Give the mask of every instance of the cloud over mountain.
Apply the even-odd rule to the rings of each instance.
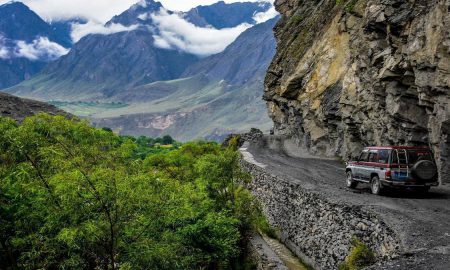
[[[70,49],[67,49],[56,43],[52,42],[46,37],[39,37],[32,42],[28,43],[24,41],[16,41],[16,46],[14,49],[14,55],[18,57],[22,57],[26,58],[30,60],[42,60],[51,61],[56,59],[68,53]]]
[[[25,58],[29,60],[36,61],[52,61],[68,53],[70,49],[67,49],[57,43],[51,41],[46,37],[39,37],[32,41],[33,42],[29,42],[22,40],[11,40],[0,36],[0,59],[21,58]]]
[[[0,59],[6,59],[8,58],[9,52],[7,49],[8,48],[2,47],[0,47]]]
[[[78,23],[72,24],[72,31],[71,35],[73,42],[77,42],[83,37],[90,34],[98,34],[107,35],[116,33],[120,32],[131,31],[137,29],[140,25],[123,26],[125,25],[117,24],[113,23],[108,25],[105,25],[101,23],[97,23],[93,21],[88,22],[83,24]]]
[[[177,14],[169,14],[166,10],[161,10],[159,13],[150,15],[157,28],[157,33],[154,34],[155,46],[166,49],[178,49],[190,53],[202,56],[205,56],[221,52],[239,36],[242,32],[251,27],[250,24],[244,23],[232,28],[217,29],[208,27],[198,27],[182,18]]]
[[[272,5],[269,10],[268,10],[265,12],[260,12],[255,14],[253,18],[257,24],[266,22],[267,21],[275,17],[279,14],[276,10],[274,5]]]

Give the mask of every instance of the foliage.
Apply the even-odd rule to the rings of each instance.
[[[256,229],[260,231],[264,234],[274,239],[278,239],[278,237],[277,230],[271,225],[270,224],[267,219],[261,211],[259,216],[258,214],[256,221],[255,226],[256,224]]]
[[[339,266],[339,270],[356,270],[361,269],[367,266],[369,266],[375,262],[375,255],[373,251],[366,245],[358,239],[352,239],[352,248],[344,263]]]
[[[130,136],[122,136],[121,139],[122,142],[130,141],[134,143],[136,147],[133,152],[133,156],[138,158],[145,159],[149,154],[164,153],[177,149],[181,146],[181,143],[177,142],[169,135],[166,135],[161,138],[152,138],[141,136],[137,138]]]
[[[230,138],[232,139],[229,140],[228,147],[229,147],[234,150],[235,150],[239,149],[240,145],[241,135],[236,135]]]
[[[235,150],[221,148],[216,143],[196,142],[179,145],[170,150],[155,152],[142,150],[152,142],[147,138],[122,138],[107,130],[91,128],[86,122],[41,114],[27,119],[20,126],[7,118],[0,118],[0,262],[3,269],[207,269],[228,268],[240,254],[239,244],[246,229],[251,227],[257,214],[257,208],[250,194],[240,185],[249,178],[239,167],[239,157]],[[161,138],[161,144],[170,142],[167,138]]]
[[[292,26],[296,26],[302,21],[302,17],[299,15],[296,15],[292,16],[289,22]]]
[[[336,5],[344,5],[345,2],[345,8],[344,6],[345,11],[350,12],[352,12],[355,6],[358,1],[359,0],[350,0],[346,2],[343,0],[336,0]]]

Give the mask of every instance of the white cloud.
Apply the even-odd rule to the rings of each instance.
[[[98,34],[107,35],[127,31],[131,31],[137,29],[139,25],[124,26],[120,24],[111,24],[106,26],[101,23],[97,23],[92,21],[87,22],[89,23],[83,24],[72,24],[72,30],[71,37],[74,42],[77,42],[83,37],[90,34]]]
[[[257,24],[265,22],[277,16],[280,14],[276,11],[275,6],[272,5],[270,9],[269,9],[265,12],[260,12],[255,14],[253,18]]]
[[[69,50],[56,43],[52,42],[46,37],[40,37],[31,43],[28,43],[24,41],[16,41],[16,46],[14,49],[14,56],[19,57],[23,57],[32,60],[54,60],[58,58],[63,55],[68,54]]]
[[[154,40],[154,45],[159,48],[166,49],[172,49],[172,47],[170,43],[162,37],[160,36],[155,35],[153,36]]]
[[[9,53],[8,49],[4,47],[0,47],[0,59],[8,59],[9,57]]]
[[[5,44],[5,39],[1,34],[0,36],[0,59],[8,59],[9,57],[9,51]]]
[[[155,46],[166,49],[168,48],[179,49],[186,52],[202,56],[205,56],[221,52],[239,36],[240,34],[251,26],[250,24],[242,24],[233,28],[227,28],[219,30],[214,28],[206,28],[198,27],[182,18],[176,14],[169,14],[164,9],[160,13],[151,15],[160,32],[154,35],[155,41]]]
[[[138,15],[138,19],[143,20],[144,21],[149,19],[149,14],[148,13],[145,13]]]

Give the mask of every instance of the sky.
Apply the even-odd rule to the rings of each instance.
[[[113,16],[119,14],[127,9],[132,5],[140,1],[141,0],[20,0],[23,2],[43,18],[48,21],[78,17],[81,17],[93,21],[105,23]],[[208,5],[219,1],[217,0],[159,0],[167,9],[175,11],[186,11],[199,5]],[[228,3],[235,2],[243,2],[243,0],[224,0]],[[0,4],[10,2],[10,0],[0,0]],[[244,0],[256,2],[260,0]]]

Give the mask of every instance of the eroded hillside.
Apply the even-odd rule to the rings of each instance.
[[[389,0],[376,1],[366,0],[329,0],[317,1],[277,0],[276,7],[283,17],[275,28],[278,45],[277,53],[269,69],[265,83],[266,88],[264,97],[268,104],[270,117],[274,120],[277,132],[294,138],[299,145],[305,146],[316,154],[347,157],[355,156],[366,145],[427,144],[433,146],[443,181],[450,179],[450,15],[450,1],[440,0],[421,0],[411,1]]]
[[[46,113],[53,115],[69,115],[63,111],[52,105],[42,102],[26,99],[21,98],[0,92],[0,117],[8,117],[20,122],[22,122],[25,118],[36,114],[41,112]]]

